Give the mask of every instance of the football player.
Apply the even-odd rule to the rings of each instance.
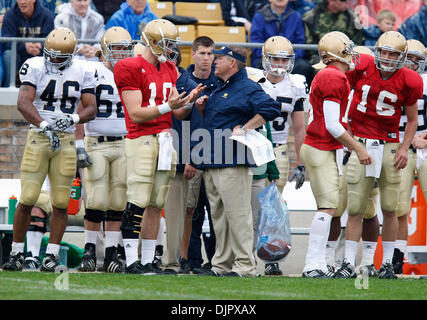
[[[295,139],[295,148],[297,159],[297,166],[294,170],[289,181],[296,180],[295,188],[298,189],[303,185],[305,178],[305,168],[300,157],[300,149],[305,137],[305,126],[304,109],[303,104],[308,94],[308,87],[304,76],[297,74],[291,74],[295,60],[295,56],[292,43],[287,38],[280,36],[273,36],[266,40],[262,49],[262,63],[264,70],[260,75],[265,79],[262,83],[259,81],[265,92],[276,100],[281,103],[281,116],[269,122],[273,141],[274,152],[276,157],[275,161],[280,173],[277,183],[278,190],[282,193],[288,179],[289,167],[288,146],[287,144],[291,118],[294,131]],[[268,263],[265,267],[265,275],[281,275],[282,273],[277,263]],[[256,72],[257,69],[251,68],[251,72]]]
[[[344,72],[354,68],[353,56],[357,57],[353,43],[344,33],[335,31],[328,33],[321,38],[318,45],[318,51],[323,63],[327,65],[324,69],[319,71],[313,80],[309,99],[312,108],[306,135],[304,143],[301,148],[301,157],[310,176],[311,186],[316,201],[317,209],[310,228],[309,241],[305,264],[302,276],[310,278],[325,278],[328,271],[325,258],[326,244],[328,239],[331,220],[336,210],[338,203],[342,166],[343,145],[353,150],[362,165],[370,164],[371,159],[365,148],[354,140],[346,130],[346,124],[342,120],[347,107],[350,87]]]
[[[124,272],[123,267],[118,259],[117,250],[121,237],[120,226],[123,213],[127,203],[126,192],[126,161],[124,153],[124,139],[127,133],[123,108],[114,80],[113,68],[118,61],[128,57],[132,57],[134,44],[128,31],[121,27],[110,27],[103,35],[101,39],[101,50],[97,52],[100,62],[92,62],[96,67],[99,80],[96,88],[97,112],[95,119],[84,125],[84,140],[76,140],[77,149],[84,168],[85,212],[84,220],[85,230],[85,251],[78,271],[96,271],[96,243],[97,235],[100,229],[100,223],[105,220],[105,256],[103,268],[105,272]]]
[[[31,218],[31,209],[38,199],[43,182],[48,174],[51,187],[52,215],[50,221],[50,240],[40,270],[54,272],[59,265],[59,256],[60,244],[67,222],[67,208],[70,198],[70,192],[74,176],[76,172],[76,152],[74,132],[76,123],[84,123],[94,118],[96,111],[96,101],[94,89],[97,80],[95,70],[83,61],[73,59],[77,42],[77,38],[69,28],[58,28],[50,32],[45,41],[43,57],[34,57],[29,59],[21,66],[19,74],[22,84],[19,90],[17,105],[18,109],[30,124],[30,128],[21,165],[21,195],[15,214],[12,250],[9,259],[3,266],[3,270],[22,270],[24,258],[23,254],[25,237]],[[80,100],[82,105],[81,111],[75,113]]]
[[[407,215],[410,209],[412,189],[414,182],[415,174],[417,176],[424,194],[424,197],[427,198],[427,162],[418,163],[416,148],[411,144],[408,154],[408,163],[402,172],[402,180],[400,186],[399,202],[397,211],[398,223],[398,233],[392,261],[395,274],[401,274],[402,272],[404,253],[405,255],[408,235],[408,223]],[[419,99],[417,103],[418,107],[418,125],[416,135],[422,137],[427,131],[427,75],[425,71],[427,52],[425,47],[419,40],[407,40],[408,51],[404,67],[411,69],[420,74],[423,79],[424,86],[423,91],[423,98]],[[400,137],[400,142],[404,141],[404,137],[407,119],[406,113],[402,112],[399,129]]]
[[[115,81],[124,107],[126,124],[128,133],[125,140],[125,152],[127,168],[127,194],[128,202],[123,216],[121,228],[126,256],[126,273],[155,274],[156,270],[152,266],[161,213],[169,190],[170,179],[175,176],[176,158],[176,153],[173,149],[171,136],[169,132],[172,124],[171,112],[177,118],[182,120],[188,115],[194,101],[201,92],[202,86],[198,86],[189,93],[184,92],[179,95],[175,86],[177,78],[176,66],[172,63],[177,56],[173,48],[178,39],[178,31],[175,25],[168,20],[157,19],[147,23],[142,34],[142,39],[146,45],[141,55],[122,60],[115,65],[114,72]],[[142,231],[141,262],[138,260],[138,233]]]
[[[407,51],[406,39],[399,33],[394,31],[390,31],[381,35],[375,46],[375,58],[364,54],[360,54],[360,62],[354,71],[347,73],[350,84],[355,89],[349,113],[349,117],[355,141],[360,145],[366,147],[373,160],[373,165],[365,167],[359,164],[353,153],[347,165],[348,203],[347,207],[349,215],[346,228],[345,257],[342,266],[335,272],[334,277],[355,277],[355,259],[358,245],[362,232],[362,218],[367,206],[367,201],[374,179],[378,180],[383,219],[382,239],[383,243],[383,259],[379,274],[380,278],[396,278],[391,264],[397,232],[397,222],[396,211],[398,206],[399,190],[401,178],[401,170],[407,165],[408,157],[408,150],[417,128],[417,100],[422,97],[423,84],[422,79],[415,71],[403,68]],[[404,140],[399,143],[399,123],[403,105],[407,118],[407,123],[404,134]]]

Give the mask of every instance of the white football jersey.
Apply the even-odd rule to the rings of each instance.
[[[281,116],[270,122],[272,134],[273,142],[280,144],[286,144],[288,139],[290,123],[289,122],[290,115],[295,111],[304,111],[303,103],[308,94],[308,88],[305,76],[297,74],[287,74],[281,82],[274,84],[267,80],[259,84],[264,88],[264,91],[277,101],[281,103]]]
[[[33,86],[36,90],[36,95],[33,104],[42,118],[51,125],[56,117],[68,115],[76,113],[79,102],[82,94],[87,92],[94,93],[97,80],[95,68],[85,61],[76,59],[73,59],[73,63],[69,67],[58,73],[51,73],[46,70],[43,57],[33,57],[26,60],[20,69],[19,73],[20,79],[22,84]],[[75,129],[75,125],[64,131],[72,133]],[[42,130],[32,125],[29,126],[40,132]]]
[[[418,125],[416,133],[417,134],[427,131],[427,74],[423,73],[421,76],[423,80],[423,97],[417,101],[418,107]],[[407,120],[407,116],[403,108],[399,128],[399,137],[401,144],[404,139],[404,133],[406,126]]]
[[[91,62],[95,67],[98,73],[98,82],[95,91],[97,103],[97,113],[95,119],[84,124],[85,131],[85,135],[90,136],[125,136],[127,133],[123,108],[117,88],[114,79],[114,73],[106,67],[103,62]]]

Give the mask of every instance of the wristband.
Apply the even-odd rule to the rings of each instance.
[[[72,114],[71,116],[73,120],[74,124],[75,124],[79,123],[80,119],[79,115],[77,114]]]
[[[165,103],[164,103],[158,106],[158,110],[162,115],[172,111],[172,110],[167,102]]]
[[[47,121],[43,120],[39,125],[39,128],[43,130],[45,127],[49,125]]]
[[[185,106],[184,105],[184,109],[188,109],[186,110],[191,109],[192,109],[192,108],[194,104],[194,102],[192,102],[190,103]]]
[[[84,143],[83,139],[79,139],[75,141],[76,148],[84,148],[85,146],[84,147]]]

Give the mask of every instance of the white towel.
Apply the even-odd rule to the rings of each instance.
[[[163,132],[159,133],[159,148],[158,165],[157,170],[164,170],[169,171],[171,168],[172,161],[173,141],[171,134],[168,132]]]
[[[366,139],[366,149],[370,156],[371,156],[372,160],[371,164],[366,166],[366,177],[372,177],[379,178],[381,173],[383,153],[384,149],[384,144],[380,144],[378,140],[376,139]]]
[[[423,148],[425,149],[416,149],[417,151],[417,169],[419,169],[421,167],[422,163],[425,159],[427,156],[427,148]]]
[[[344,149],[337,149],[336,152],[336,161],[338,169],[339,176],[342,176],[342,172],[343,160]]]

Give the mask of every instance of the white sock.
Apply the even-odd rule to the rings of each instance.
[[[336,241],[327,241],[326,250],[326,263],[331,266],[334,266],[335,264],[335,250],[338,242]]]
[[[392,263],[392,261],[395,245],[395,241],[384,241],[382,242],[383,248],[383,257],[382,264],[387,263]]]
[[[99,231],[85,230],[84,229],[85,237],[85,243],[91,243],[96,245],[97,238],[98,234]]]
[[[106,231],[105,234],[105,246],[106,248],[111,247],[117,247],[121,236],[121,231]]]
[[[12,242],[12,247],[11,252],[14,253],[22,253],[24,252],[25,242],[20,243],[16,242]]]
[[[360,265],[362,266],[366,265],[370,265],[374,264],[374,259],[377,243],[378,242],[368,241],[362,241],[362,246],[363,248],[362,253],[362,257]]]
[[[124,248],[125,248],[126,261],[126,265],[129,266],[133,263],[138,260],[138,249],[139,239],[123,239]]]
[[[345,258],[347,263],[349,263],[354,266],[355,266],[355,262],[357,253],[358,246],[358,242],[349,240],[345,240],[345,253],[344,258]]]
[[[315,215],[312,222],[310,229],[309,241],[305,263],[304,271],[308,271],[316,269],[326,269],[326,262],[325,258],[326,254],[326,246],[327,240],[329,236],[330,224],[332,216],[324,212],[318,211]]]
[[[27,240],[27,251],[31,252],[31,253],[33,257],[37,256],[38,257],[40,253],[40,249],[42,240],[44,234],[42,232],[36,231],[27,231],[27,236],[26,234]]]
[[[152,262],[154,258],[156,242],[158,240],[142,239],[141,250],[141,264],[144,265],[148,263],[152,263]]]
[[[59,244],[48,243],[48,245],[46,249],[46,254],[52,254],[56,256],[59,256],[60,246]]]
[[[395,243],[395,248],[399,249],[402,253],[406,254],[407,240],[396,240]]]

